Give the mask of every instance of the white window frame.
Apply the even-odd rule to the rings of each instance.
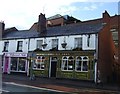
[[[62,57],[61,70],[63,71],[73,71],[74,69],[74,62],[74,57],[73,56],[64,56]],[[69,69],[70,65],[69,64],[69,60],[70,60],[69,58],[72,57],[73,59],[70,59],[72,60],[73,62],[72,68],[73,68],[72,70]],[[67,69],[63,69],[65,68],[65,65],[64,61],[67,63],[66,68]],[[66,57],[66,59],[63,58]]]
[[[52,39],[52,43],[51,47],[54,48],[58,48],[59,39]]]
[[[42,49],[43,40],[36,40],[36,48]]]
[[[17,44],[17,51],[22,51],[23,47],[23,41],[18,41]]]
[[[89,60],[88,56],[77,56],[76,58],[75,65],[75,71],[78,72],[88,72],[88,68]],[[80,61],[76,59],[79,57],[81,57],[81,61],[80,59],[81,63],[81,70],[77,70],[77,62]],[[83,64],[86,60],[87,64],[87,71],[84,71],[83,68]],[[84,57],[88,58],[86,59],[84,59]]]
[[[3,51],[8,51],[9,43],[10,42],[4,42],[4,46]]]
[[[37,56],[33,66],[33,69],[36,70],[45,70],[45,56],[41,56]],[[37,67],[36,64],[40,64],[40,68]],[[44,69],[42,67],[42,65],[44,65]],[[42,58],[44,57],[44,59]],[[38,57],[39,57],[39,58],[38,59]],[[39,62],[38,63],[38,61],[39,61]]]
[[[82,48],[82,39],[83,41],[82,37],[77,37],[79,38],[75,38],[74,41],[74,48]]]

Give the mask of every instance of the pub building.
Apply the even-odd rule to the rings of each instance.
[[[28,30],[15,31],[7,32],[3,37],[2,45],[4,45],[3,50],[3,72],[11,73],[12,72],[24,72],[28,75],[32,74],[32,75],[41,77],[45,77],[52,78],[50,77],[58,78],[77,79],[88,80],[92,80],[96,82],[97,82],[98,79],[103,82],[105,82],[109,79],[111,79],[112,69],[112,64],[114,61],[114,49],[114,42],[112,38],[112,33],[110,30],[110,18],[109,14],[105,11],[105,13],[103,13],[103,18],[99,20],[84,22],[80,22],[72,21],[75,23],[66,24],[62,25],[52,26],[52,21],[53,22],[57,22],[52,20],[48,22],[51,23],[50,27],[47,27],[46,23],[46,19],[45,15],[41,13],[38,18],[38,22],[36,23]]]

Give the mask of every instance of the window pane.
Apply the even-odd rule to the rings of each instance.
[[[76,69],[77,71],[81,71],[82,62],[82,58],[81,57],[77,57],[76,62]]]
[[[11,70],[17,71],[17,62],[18,58],[11,58]]]
[[[68,64],[68,70],[73,70],[73,66],[74,62],[73,57],[69,57]]]
[[[8,51],[9,42],[5,42],[4,45],[4,51]]]
[[[26,59],[27,58],[19,58],[18,71],[25,71]]]
[[[78,48],[76,47],[81,48],[82,48],[82,37],[78,38],[75,38],[75,48]]]
[[[45,57],[43,56],[37,56],[36,60],[34,64],[34,68],[37,69],[44,70],[45,68],[45,62],[44,64],[45,60]]]
[[[18,41],[17,50],[19,51],[23,50],[22,49],[23,42],[22,41]]]
[[[52,39],[52,48],[55,48],[56,47],[57,49],[58,45],[58,39]]]
[[[88,71],[88,63],[87,65],[88,61],[83,61],[83,71]]]
[[[42,49],[43,40],[37,40],[37,48]]]
[[[62,63],[62,70],[67,70],[67,60],[63,60]]]

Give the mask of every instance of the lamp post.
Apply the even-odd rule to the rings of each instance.
[[[29,58],[30,68],[30,80],[35,80],[35,77],[33,73],[33,68],[34,58],[33,60],[34,56],[34,52],[33,51],[29,54],[30,60]]]

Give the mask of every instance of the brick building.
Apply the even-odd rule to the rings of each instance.
[[[118,47],[118,38],[116,38],[118,34],[118,15],[113,16],[111,17],[106,11],[102,14],[102,18],[86,21],[83,22],[76,19],[72,17],[67,16],[63,17],[64,16],[58,15],[54,16],[48,19],[46,19],[44,14],[40,14],[39,17],[38,22],[34,23],[32,27],[28,30],[23,30],[21,31],[13,29],[13,31],[7,32],[3,37],[1,42],[2,42],[1,48],[4,48],[0,52],[4,54],[3,57],[4,57],[3,64],[3,72],[9,73],[14,72],[23,72],[29,74],[30,70],[31,67],[35,76],[48,77],[75,79],[89,80],[93,80],[96,82],[99,80],[103,82],[109,82],[113,80],[113,75],[117,72],[116,68],[118,63],[119,64],[117,59],[118,55],[117,51]],[[30,61],[27,60],[32,56],[32,60],[33,66],[31,66]]]

